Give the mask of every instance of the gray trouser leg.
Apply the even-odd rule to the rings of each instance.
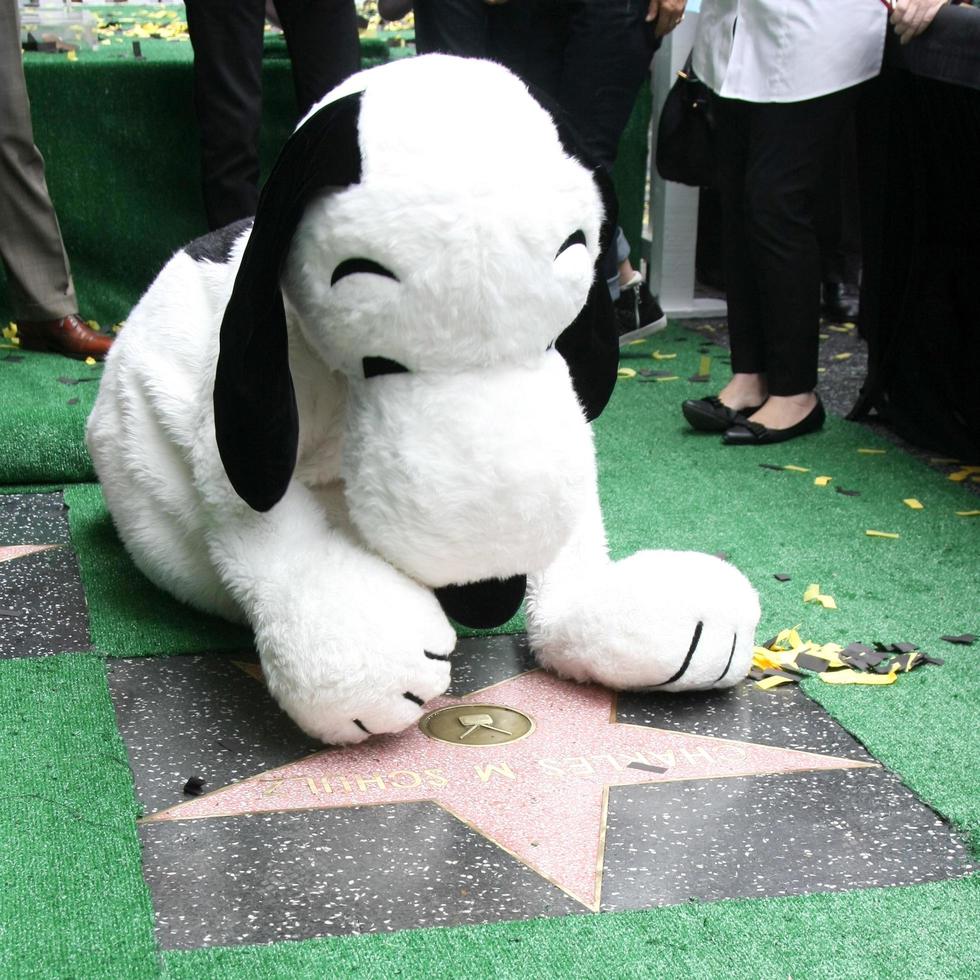
[[[46,187],[43,160],[33,141],[29,102],[22,64],[18,0],[0,0],[0,259],[5,267],[12,306],[17,319],[34,320],[56,319],[78,310],[68,262],[63,245],[56,215]]]

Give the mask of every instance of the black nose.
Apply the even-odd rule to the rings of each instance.
[[[381,357],[371,356],[362,358],[362,366],[365,379],[387,374],[408,373],[408,368],[397,362],[387,358]]]
[[[436,589],[435,594],[447,616],[467,627],[478,629],[488,629],[505,623],[518,611],[525,595],[527,582],[525,574],[504,579],[490,579],[464,585],[452,585]]]

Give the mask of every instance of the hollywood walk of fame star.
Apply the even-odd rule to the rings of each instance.
[[[143,822],[195,819],[252,813],[432,801],[595,912],[599,906],[609,786],[864,767],[876,764],[750,743],[687,734],[615,722],[615,695],[609,689],[566,682],[536,669],[461,698],[442,697],[433,701],[427,714],[452,705],[469,706],[464,725],[482,716],[489,701],[523,713],[533,722],[533,730],[520,740],[488,745],[433,740],[417,726],[398,735],[374,738],[355,746],[328,749],[145,817]]]

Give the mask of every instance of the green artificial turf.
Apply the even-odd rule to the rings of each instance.
[[[46,977],[57,978],[154,976],[156,968],[150,899],[140,873],[140,851],[135,822],[139,814],[124,745],[117,731],[101,658],[79,653],[41,658],[0,660],[0,928],[0,976],[7,978]]]
[[[980,878],[901,888],[677,906],[642,912],[561,918],[159,955],[152,940],[152,913],[139,871],[133,787],[108,698],[103,662],[98,654],[0,662],[0,763],[5,777],[0,802],[0,976],[225,977],[428,976],[478,978],[600,976],[647,977],[969,977],[980,957]],[[765,449],[731,448],[687,430],[677,410],[680,400],[715,390],[724,378],[721,350],[714,349],[713,382],[623,380],[595,428],[602,494],[612,553],[618,557],[645,546],[724,551],[760,590],[763,612],[759,641],[790,625],[817,642],[909,641],[947,659],[945,666],[920,668],[884,688],[837,688],[809,679],[805,688],[911,788],[966,834],[980,857],[980,646],[953,646],[938,639],[943,634],[980,633],[980,520],[955,515],[977,507],[976,496],[858,426],[834,418],[820,435]],[[66,486],[72,533],[88,598],[93,641],[101,653],[195,652],[247,643],[247,633],[184,608],[140,578],[117,540],[96,485]],[[684,380],[699,368],[698,336],[676,327],[626,351],[625,366],[670,370]],[[814,581],[839,604],[835,611],[802,602],[803,590]],[[868,528],[898,533],[898,540],[867,538]],[[758,464],[803,466],[809,473],[764,469]],[[829,488],[813,485],[817,474],[834,477]],[[921,512],[904,506],[906,496],[923,501]],[[836,494],[835,486],[858,490],[860,497]],[[0,411],[7,412],[6,388],[0,388]],[[885,454],[861,454],[859,448],[885,448]],[[677,357],[655,362],[653,349]],[[55,483],[40,473],[24,480]]]
[[[0,352],[0,484],[39,484],[94,480],[94,470],[84,445],[85,421],[94,403],[102,367],[63,357],[12,349],[5,340]]]

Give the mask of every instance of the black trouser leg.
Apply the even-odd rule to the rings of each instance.
[[[650,63],[657,46],[652,27],[644,21],[649,5],[645,0],[533,0],[525,26],[527,50],[524,77],[554,98],[568,114],[584,142],[584,151],[596,162],[611,170],[615,160],[620,140],[643,82],[649,77]],[[603,271],[607,279],[616,278],[618,265],[615,237],[603,258]]]
[[[354,0],[275,0],[276,10],[283,28],[292,66],[292,75],[300,117],[318,100],[342,81],[357,71],[360,66],[360,53]]]
[[[855,120],[853,111],[846,120],[837,151],[830,158],[822,185],[817,218],[817,230],[821,255],[821,278],[824,283],[858,285],[860,277],[861,248]]]
[[[488,57],[488,29],[493,8],[482,0],[415,0],[414,7],[416,38],[416,47],[419,54],[444,53],[470,57]]]
[[[744,231],[744,246],[749,260],[735,273],[753,275],[757,290],[759,319],[754,322],[737,304],[752,291],[749,284],[737,283],[732,293],[732,278],[729,274],[729,303],[735,302],[736,332],[732,334],[733,370],[766,371],[770,395],[791,395],[813,390],[816,386],[819,320],[820,255],[816,230],[816,212],[822,178],[832,154],[837,151],[840,131],[855,102],[856,88],[799,103],[758,103],[735,107],[734,125],[741,116],[746,125],[742,214],[732,225],[733,233]],[[734,140],[732,107],[722,100],[723,131]],[[726,203],[738,193],[737,173],[725,176]],[[735,348],[748,333],[754,333],[745,359]],[[765,362],[746,368],[759,353],[760,337]],[[738,243],[732,240],[726,249],[726,260],[733,254]],[[718,147],[723,155],[728,145]]]
[[[719,194],[721,201],[722,227],[722,244],[728,308],[728,323],[733,373],[764,373],[766,369],[762,311],[757,278],[749,256],[745,209],[745,177],[749,135],[748,121],[751,107],[748,103],[718,98],[716,110]]]
[[[187,19],[194,53],[194,97],[201,142],[203,195],[209,228],[219,228],[255,213],[258,194],[259,165],[258,148],[261,108],[261,67],[264,15],[264,0],[186,0]]]

